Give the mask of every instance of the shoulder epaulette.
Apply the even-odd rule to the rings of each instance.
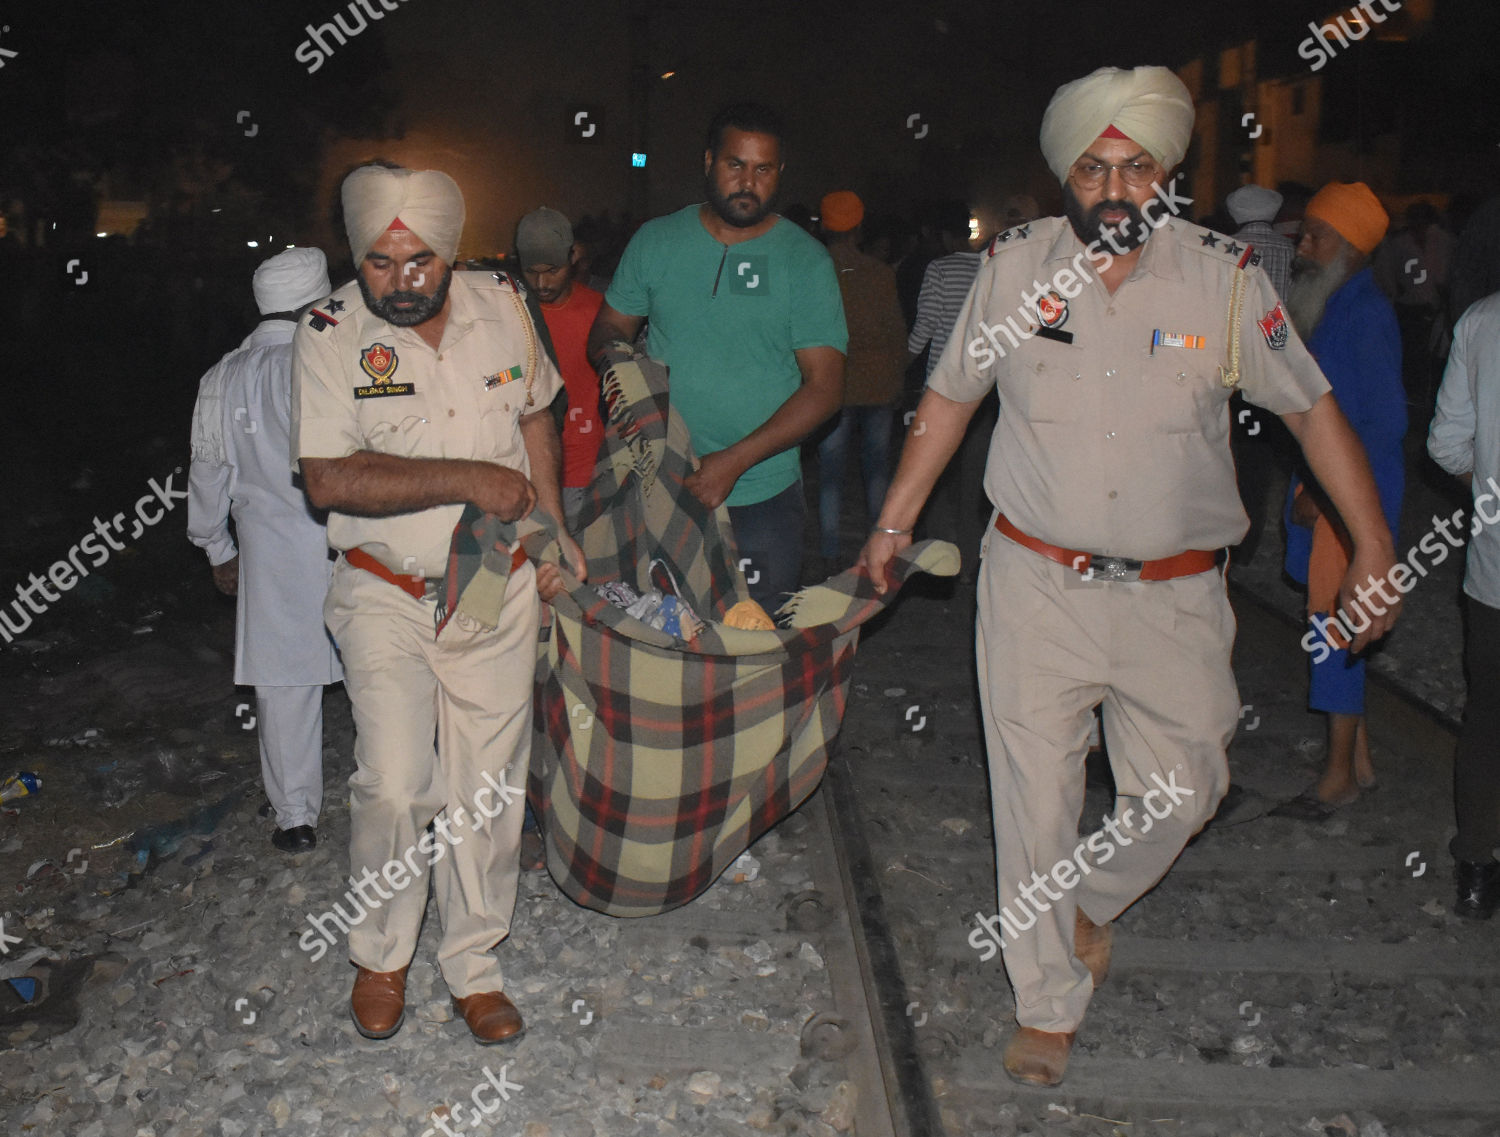
[[[995,236],[990,243],[987,250],[987,257],[993,257],[1000,249],[1004,245],[1010,242],[1024,240],[1031,236],[1030,222],[1004,231]]]
[[[492,275],[497,282],[520,295],[526,295],[526,289],[519,277],[504,270],[496,270]]]
[[[1243,244],[1235,239],[1201,226],[1191,225],[1183,241],[1183,245],[1215,260],[1236,268],[1243,269],[1260,266],[1262,258],[1261,254],[1253,245]]]
[[[336,327],[339,321],[334,314],[343,311],[345,306],[344,302],[333,297],[308,310],[307,317],[307,324],[312,330],[320,332],[329,327]]]

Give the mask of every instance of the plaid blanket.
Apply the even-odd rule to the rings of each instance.
[[[586,557],[590,584],[580,584],[562,567],[566,591],[553,601],[536,671],[535,737],[528,790],[545,832],[547,867],[564,892],[582,905],[617,916],[649,916],[685,904],[703,891],[753,840],[793,810],[816,788],[843,715],[859,626],[893,600],[900,585],[915,571],[956,575],[959,553],[947,542],[923,542],[904,551],[890,567],[891,590],[878,597],[866,572],[850,570],[796,594],[779,611],[782,626],[768,632],[736,629],[719,622],[727,609],[748,597],[725,508],[707,509],[681,485],[695,465],[686,429],[669,406],[666,368],[621,346],[611,356],[601,389],[609,420],[577,537]],[[558,560],[555,519],[531,515],[539,523],[529,533],[466,515],[462,559],[452,558],[442,594],[463,607],[466,593],[509,558],[498,550],[518,538],[534,558]],[[666,560],[687,602],[708,624],[691,644],[649,627],[597,595],[593,583],[623,579],[640,590],[649,587],[650,561]]]

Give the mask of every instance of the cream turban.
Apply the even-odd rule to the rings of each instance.
[[[432,170],[420,171],[367,166],[352,171],[342,183],[342,198],[347,234],[356,267],[360,265],[370,248],[397,220],[424,240],[438,257],[451,266],[456,256],[465,217],[465,208],[460,188],[447,174]]]
[[[327,295],[330,289],[326,258],[323,252],[316,248],[291,248],[268,258],[254,272],[252,282],[253,291],[258,309],[263,314],[295,311]]]
[[[1144,148],[1166,170],[1180,164],[1190,141],[1195,119],[1193,99],[1183,82],[1166,67],[1146,66],[1128,70],[1105,67],[1057,89],[1043,117],[1040,143],[1046,162],[1062,182],[1078,158],[1111,126]]]

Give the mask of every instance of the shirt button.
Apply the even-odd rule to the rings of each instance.
[[[455,409],[450,408],[448,412],[448,417],[455,417]]]
[[[1111,431],[1106,434],[1106,439],[1112,439],[1116,436],[1116,432]]]
[[[437,361],[441,362],[444,358],[444,356],[441,352],[437,356]]]
[[[1109,491],[1108,497],[1111,499],[1116,499],[1118,495],[1117,491]]]
[[[1106,376],[1111,378],[1115,376],[1117,373],[1116,369],[1111,368],[1106,371]]]

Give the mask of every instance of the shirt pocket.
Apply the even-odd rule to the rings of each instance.
[[[488,461],[513,454],[519,446],[519,417],[533,409],[524,405],[527,395],[525,377],[479,389],[475,402],[477,455]]]
[[[1163,358],[1158,355],[1147,358],[1143,371],[1142,398],[1150,410],[1152,428],[1167,434],[1192,434],[1208,437],[1227,434],[1226,404],[1232,392],[1221,383],[1216,363],[1210,359]],[[1194,351],[1194,355],[1206,356],[1206,352]]]
[[[1001,392],[1002,405],[1009,396],[1010,404],[1026,421],[1033,423],[1068,423],[1077,421],[1084,412],[1081,403],[1085,366],[1084,353],[1078,347],[1036,336],[1022,344],[1018,352],[1020,366],[1011,370],[1013,378]]]
[[[404,457],[434,456],[434,441],[429,409],[415,398],[400,396],[362,400],[357,412],[359,427],[364,440],[364,448],[375,452]]]

